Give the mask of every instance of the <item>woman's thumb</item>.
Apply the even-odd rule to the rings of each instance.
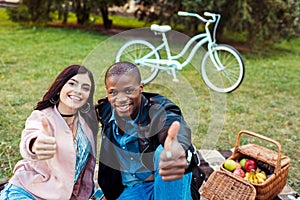
[[[46,118],[47,117],[42,117],[41,122],[42,122],[42,126],[44,134],[48,136],[51,136],[51,133],[49,128],[49,124]]]

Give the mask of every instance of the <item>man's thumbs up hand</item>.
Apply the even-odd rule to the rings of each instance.
[[[164,144],[164,148],[167,150],[171,149],[174,142],[177,141],[177,136],[180,129],[180,123],[178,121],[174,121],[171,125],[168,131],[168,134]]]
[[[180,124],[178,121],[174,121],[171,125],[168,131],[168,135],[165,141],[164,145],[164,149],[161,154],[160,158],[160,162],[159,166],[160,168],[159,172],[162,177],[162,179],[166,181],[175,180],[182,178],[184,174],[186,166],[186,160],[185,151],[182,146],[178,143],[177,136],[180,129]]]
[[[55,155],[56,151],[56,143],[55,139],[52,135],[50,129],[47,119],[44,117],[42,117],[41,121],[42,125],[42,129],[41,134],[39,134],[34,143],[32,147],[32,151],[37,155],[38,159],[43,160],[49,159],[53,157]]]

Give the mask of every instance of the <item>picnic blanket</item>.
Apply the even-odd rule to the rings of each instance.
[[[221,165],[225,160],[226,159],[231,156],[232,152],[231,150],[198,150],[198,154],[200,159],[200,166],[199,166],[204,173],[206,177],[205,180],[207,180],[211,173],[214,171],[219,169]],[[292,200],[287,196],[292,196],[296,198],[300,196],[297,192],[293,190],[290,186],[286,185],[280,194],[278,194],[276,198],[273,200]],[[4,185],[6,181],[1,182],[0,180],[0,191]],[[96,185],[97,176],[94,177]],[[96,175],[97,173],[98,167],[96,166],[95,171],[96,169]],[[200,200],[206,200],[202,196]],[[201,192],[201,188],[200,188],[200,194]],[[206,182],[202,183],[205,184],[205,183]]]
[[[229,157],[232,155],[232,150],[198,150],[198,154],[201,162],[200,165],[201,170],[205,173],[206,177],[205,180],[207,180],[210,175],[213,171],[218,170],[223,162]],[[292,196],[296,198],[300,195],[289,186],[287,184],[279,195],[273,200],[289,200],[291,199],[287,196]],[[201,200],[203,200],[206,198],[201,197]],[[201,188],[200,188],[200,194],[201,192]]]

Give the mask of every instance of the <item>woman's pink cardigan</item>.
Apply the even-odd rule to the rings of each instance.
[[[32,194],[36,199],[61,200],[65,200],[70,199],[73,191],[74,183],[76,157],[76,153],[73,144],[73,134],[55,107],[51,108],[47,108],[41,111],[34,110],[26,122],[25,129],[23,130],[20,145],[20,150],[21,154],[24,159],[18,162],[15,167],[13,176],[10,180],[10,183],[23,188]],[[48,160],[38,160],[35,154],[32,153],[29,148],[30,142],[40,134],[41,134],[42,128],[41,119],[44,115],[47,118],[52,135],[55,137],[57,147],[55,156]],[[82,199],[87,200],[91,194],[93,189],[93,175],[96,157],[96,144],[95,139],[91,130],[83,119],[79,114],[79,119],[83,129],[91,144],[93,157],[88,163],[86,167],[85,173],[81,176],[82,180],[79,185],[85,189],[78,189],[76,199]]]

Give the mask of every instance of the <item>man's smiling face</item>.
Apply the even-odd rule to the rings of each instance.
[[[106,83],[106,88],[108,96],[108,100],[112,106],[116,111],[119,117],[133,119],[137,116],[141,102],[141,94],[143,90],[143,85],[139,83],[137,76],[134,72],[129,71],[124,74],[120,75],[114,75],[107,78]]]

